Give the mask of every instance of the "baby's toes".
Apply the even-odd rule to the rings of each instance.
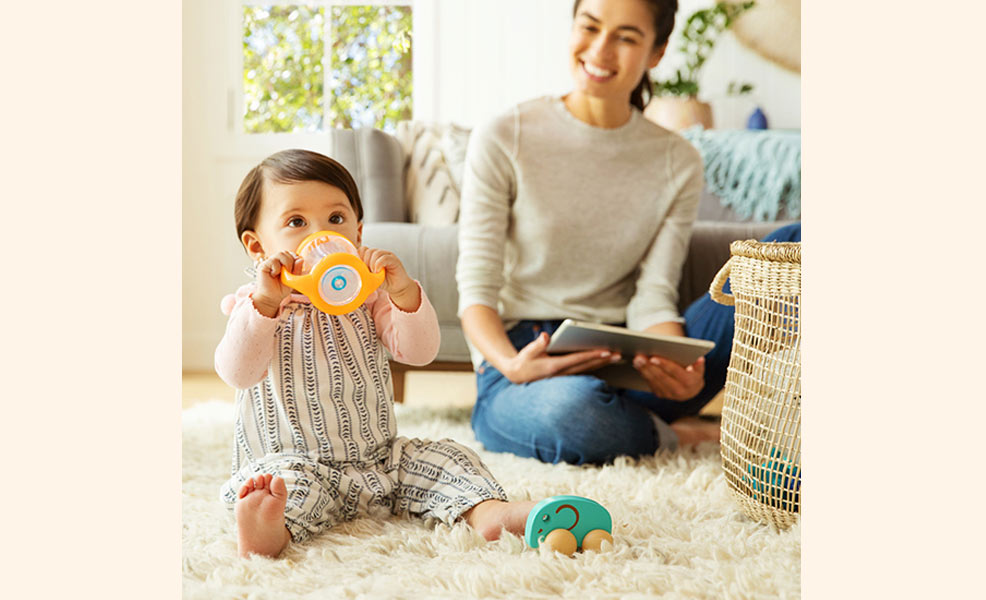
[[[283,479],[279,477],[273,479],[269,486],[270,491],[273,496],[279,499],[286,499],[287,493],[286,485]]]
[[[243,498],[253,491],[254,491],[254,483],[253,479],[248,479],[241,488],[239,492],[239,498]]]

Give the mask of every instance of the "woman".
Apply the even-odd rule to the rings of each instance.
[[[464,173],[457,272],[460,299],[459,314],[477,366],[478,397],[471,422],[478,439],[487,449],[536,457],[547,462],[603,462],[619,455],[646,455],[663,448],[718,438],[718,424],[681,417],[696,414],[723,385],[732,331],[732,317],[707,303],[691,307],[683,320],[676,310],[677,288],[704,180],[699,152],[685,140],[644,119],[641,113],[650,84],[646,73],[660,62],[673,26],[677,0],[576,0],[569,58],[575,88],[562,98],[546,97],[525,102],[475,130],[471,136]],[[617,324],[648,332],[711,339],[717,343],[714,369],[703,358],[685,368],[659,357],[635,356],[633,362],[654,393],[613,388],[587,372],[621,358],[600,350],[554,356],[545,353],[550,335],[565,318]]]

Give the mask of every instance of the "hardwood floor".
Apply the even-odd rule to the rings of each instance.
[[[476,391],[474,374],[469,372],[411,371],[406,374],[405,402],[409,405],[421,405],[470,406],[474,404]],[[188,408],[202,402],[211,400],[234,401],[235,392],[213,372],[185,372],[182,378],[182,409]],[[703,409],[702,414],[719,415],[722,409],[722,392]]]

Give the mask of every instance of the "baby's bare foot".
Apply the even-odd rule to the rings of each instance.
[[[522,537],[526,526],[526,520],[530,511],[536,503],[532,501],[518,502],[506,502],[498,500],[486,500],[474,506],[463,515],[466,521],[488,541],[498,540],[503,529]]]
[[[720,426],[719,422],[702,419],[698,417],[686,417],[670,423],[670,426],[677,434],[680,446],[694,446],[703,442],[720,442]]]
[[[238,533],[238,549],[241,557],[257,554],[274,558],[280,553],[290,540],[290,535],[285,526],[284,510],[287,498],[287,490],[283,479],[266,474],[247,481],[240,490],[238,499],[235,506],[235,514]]]

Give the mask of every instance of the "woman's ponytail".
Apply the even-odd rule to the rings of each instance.
[[[649,75],[646,71],[641,80],[637,86],[633,91],[630,99],[631,105],[642,111],[652,96],[652,87]]]

